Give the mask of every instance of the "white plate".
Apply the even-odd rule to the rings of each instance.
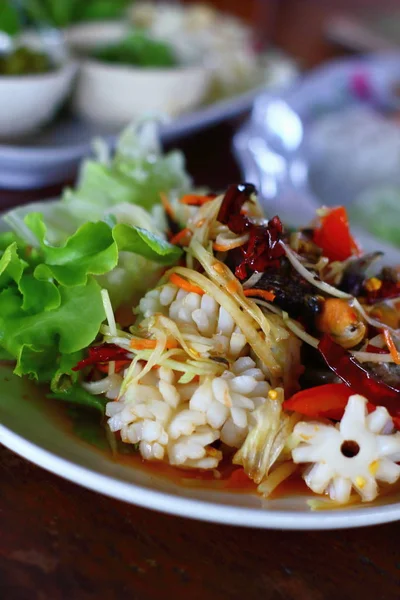
[[[91,124],[67,113],[41,132],[14,144],[0,143],[0,188],[30,189],[43,187],[63,182],[74,176],[81,159],[91,153],[91,142],[94,137],[101,136],[112,145],[115,141],[118,132]],[[186,114],[160,127],[161,140],[169,142],[227,119],[235,117],[251,109],[254,100],[261,91],[271,88],[276,89],[292,81],[297,76],[297,70],[293,62],[287,58],[272,54],[270,60],[270,69],[269,82],[261,88],[257,88],[231,98],[219,101]]]
[[[33,383],[10,375],[10,369],[3,366],[0,370],[0,383],[2,391],[0,398],[0,442],[28,460],[64,478],[105,495],[154,510],[191,518],[234,525],[273,529],[319,530],[358,527],[393,521],[400,519],[400,493],[382,499],[379,506],[358,505],[351,508],[331,511],[311,512],[306,504],[307,496],[292,496],[263,502],[260,497],[252,494],[221,491],[180,486],[167,479],[141,468],[133,468],[117,462],[71,433],[62,425],[53,408],[41,398]]]
[[[360,505],[328,511],[311,512],[306,501],[317,496],[291,495],[267,501],[255,494],[231,492],[209,488],[188,487],[177,484],[151,469],[135,468],[114,460],[110,453],[101,452],[74,434],[71,426],[66,425],[65,417],[61,419],[61,408],[57,401],[45,399],[45,391],[40,391],[32,381],[13,376],[11,368],[0,364],[0,442],[28,460],[64,478],[105,495],[154,510],[191,518],[234,525],[271,529],[321,530],[358,527],[400,520],[400,491],[381,498],[378,503]],[[400,251],[377,244],[373,238],[362,235],[362,242],[366,251],[379,248],[389,251],[389,262],[400,262]]]

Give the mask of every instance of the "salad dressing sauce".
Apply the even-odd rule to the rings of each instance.
[[[110,460],[134,469],[142,470],[158,478],[166,479],[177,485],[189,488],[216,490],[227,493],[253,494],[258,496],[256,484],[249,479],[235,476],[241,468],[231,463],[232,456],[225,456],[217,470],[209,471],[177,468],[161,461],[144,461],[139,452],[124,453],[119,451],[113,453],[107,441],[104,425],[100,422],[98,413],[85,410],[75,410],[66,404],[60,403],[52,399],[46,398],[46,388],[38,385],[36,394],[26,395],[25,400],[39,404],[41,409],[50,415],[57,428],[62,429],[73,438],[79,437],[83,444],[98,452],[102,459]],[[268,498],[272,500],[293,496],[305,496],[323,500],[326,496],[313,495],[307,487],[299,471],[281,483]],[[384,504],[388,495],[392,496],[400,493],[400,482],[394,485],[381,486],[380,497],[370,505],[377,506]],[[361,501],[352,502],[350,506],[361,505]],[[127,449],[126,444],[121,444],[120,448]]]
[[[89,444],[93,450],[94,443],[89,440],[88,431],[97,430],[99,438],[103,438],[103,444],[96,443],[95,447],[102,457],[133,469],[142,470],[156,477],[166,479],[177,485],[181,485],[185,487],[194,488],[218,490],[230,493],[243,493],[257,495],[257,486],[253,481],[242,476],[236,477],[241,468],[231,463],[232,456],[226,454],[216,470],[185,469],[174,467],[162,461],[145,461],[138,451],[128,453],[118,451],[114,454],[105,441],[103,426],[99,424],[97,415],[86,411],[73,413],[65,406],[58,405],[52,401],[48,401],[52,406],[52,415],[57,418],[58,425],[62,424],[71,436],[79,436],[83,443]],[[275,488],[270,499],[275,499],[291,495],[310,495],[310,491],[299,474],[295,474]],[[121,445],[120,448],[127,449],[127,445]]]

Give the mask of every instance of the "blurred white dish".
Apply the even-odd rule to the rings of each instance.
[[[79,52],[86,51],[93,49],[99,44],[109,44],[119,41],[129,30],[129,25],[121,21],[108,21],[106,22],[92,22],[75,25],[65,29],[63,32],[64,39],[68,47],[73,51]]]
[[[76,62],[69,58],[63,44],[63,40],[55,30],[45,29],[40,35],[31,30],[24,31],[15,41],[15,47],[22,46],[48,54],[55,66],[54,70],[45,73],[8,76],[0,74],[0,138],[15,139],[35,132],[41,127],[51,121],[54,115],[69,93],[77,68]]]
[[[43,130],[20,141],[12,143],[0,143],[0,187],[21,189],[38,188],[65,181],[74,176],[80,160],[91,152],[91,140],[97,136],[101,136],[112,146],[119,128],[107,128],[66,113]],[[159,131],[164,142],[170,142],[225,120],[239,116],[250,109],[256,96],[262,91],[257,85],[249,91],[204,105],[164,124]],[[262,89],[274,89],[283,87],[296,78],[298,72],[293,62],[284,56],[270,53],[268,63],[268,80]]]
[[[58,69],[44,74],[9,76],[0,76],[0,138],[16,138],[31,133],[50,121],[59,107],[67,96],[76,71],[76,66],[74,62],[70,61]]]
[[[210,74],[204,66],[198,64],[169,68],[143,68],[119,64],[111,64],[84,57],[80,64],[80,70],[73,102],[75,112],[81,117],[89,121],[106,126],[121,128],[127,125],[130,121],[147,113],[162,113],[171,117],[175,117],[199,105],[209,90]],[[71,50],[79,54],[87,54],[98,46],[103,46],[121,41],[130,29],[125,23],[116,21],[108,23],[88,23],[69,28],[65,33],[65,39]]]
[[[122,127],[128,124],[132,119],[137,118],[149,113],[162,113],[172,117],[176,117],[200,104],[208,91],[209,75],[206,68],[199,66],[180,68],[150,69],[129,67],[121,65],[112,65],[92,60],[86,60],[82,63],[74,99],[74,106],[78,114],[85,119],[108,126]]]

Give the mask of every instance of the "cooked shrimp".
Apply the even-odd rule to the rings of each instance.
[[[342,299],[333,298],[329,298],[321,304],[321,311],[316,320],[316,326],[320,332],[329,334],[338,344],[345,348],[350,348],[355,346],[362,341],[366,333],[366,326],[349,303]]]

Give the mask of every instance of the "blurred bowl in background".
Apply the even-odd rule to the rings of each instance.
[[[21,45],[33,50],[40,50],[48,54],[54,65],[53,69],[43,73],[8,75],[0,75],[0,138],[5,141],[21,137],[34,132],[49,122],[66,99],[71,89],[73,81],[77,71],[77,63],[69,58],[62,47],[62,40],[45,34],[41,35],[31,32],[25,32],[16,41],[16,46]],[[49,44],[48,38],[52,38]]]
[[[63,34],[65,42],[72,52],[78,53],[86,53],[94,49],[99,45],[115,43],[121,40],[129,30],[129,25],[121,21],[107,21],[103,22],[95,22],[83,23],[64,29]]]
[[[158,68],[137,67],[121,64],[103,62],[88,56],[93,49],[121,41],[129,30],[129,26],[121,22],[83,24],[69,29],[65,32],[65,39],[71,51],[75,53],[80,63],[79,74],[73,100],[73,109],[81,117],[91,122],[114,128],[122,128],[134,119],[150,113],[160,113],[172,117],[176,117],[199,105],[208,93],[210,84],[210,74],[204,65],[184,65],[176,67]]]
[[[77,85],[73,101],[74,110],[83,118],[109,127],[123,127],[133,120],[148,114],[155,113],[176,117],[199,105],[208,92],[209,86],[209,72],[205,67],[199,66],[162,69],[147,69],[108,64],[92,60],[84,60],[81,64]]]
[[[38,75],[4,76],[0,77],[0,138],[11,139],[17,138],[33,132],[52,120],[54,115],[67,96],[76,72],[76,66],[73,62],[69,62],[53,72]]]

